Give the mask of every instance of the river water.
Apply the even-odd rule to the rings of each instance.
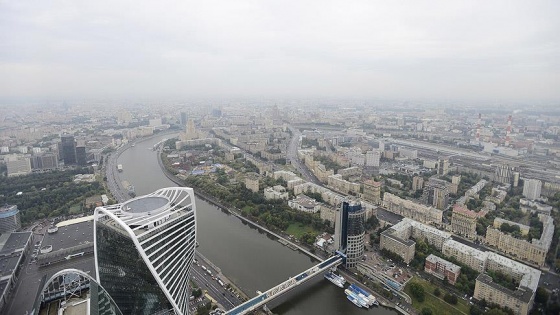
[[[252,297],[256,295],[256,290],[265,291],[317,263],[304,254],[291,250],[235,217],[200,199],[196,199],[197,239],[200,244],[199,251],[221,269],[223,274]],[[307,289],[297,296],[273,309],[273,313],[291,315],[337,314],[344,315],[360,314],[393,315],[399,314],[392,310],[379,307],[368,310],[360,309],[347,300],[343,290],[324,280]],[[137,195],[147,194],[164,187],[177,186],[161,172],[157,159],[157,153],[151,150],[153,145],[165,138],[170,138],[170,135],[162,135],[138,143],[121,154],[117,163],[123,165],[123,172],[118,174],[121,180],[126,180],[135,186]]]

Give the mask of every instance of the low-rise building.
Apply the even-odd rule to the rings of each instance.
[[[264,195],[265,199],[270,200],[281,200],[279,199],[287,200],[289,197],[288,193],[284,187],[280,185],[277,185],[273,187],[268,187],[264,189]]]
[[[305,195],[298,195],[297,197],[292,200],[289,200],[288,203],[289,207],[301,211],[308,213],[316,213],[320,211],[321,207],[321,203],[312,198],[309,197]]]
[[[351,194],[356,195],[360,192],[360,184],[351,182],[343,179],[341,174],[335,174],[337,175],[332,175],[328,176],[328,185],[334,189],[335,190],[343,193],[347,193]]]
[[[454,285],[459,277],[461,268],[457,265],[450,262],[434,255],[430,254],[425,261],[425,272],[429,273],[440,279],[446,279],[450,284]]]

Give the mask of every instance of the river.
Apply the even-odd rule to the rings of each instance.
[[[251,297],[256,295],[256,290],[265,291],[317,263],[304,254],[289,249],[233,216],[198,198],[196,202],[197,230],[197,239],[200,244],[199,251],[221,269],[223,273]],[[346,315],[359,314],[394,315],[399,313],[380,307],[368,310],[359,309],[347,300],[344,291],[324,280],[272,310],[275,314],[297,315],[334,314]],[[124,151],[119,157],[117,163],[123,165],[123,172],[118,174],[121,180],[126,180],[135,186],[137,195],[147,194],[164,187],[177,186],[162,173],[157,160],[157,153],[151,150],[153,145],[171,135],[161,135],[138,143]]]

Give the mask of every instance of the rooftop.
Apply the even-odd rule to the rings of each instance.
[[[23,251],[25,247],[31,236],[31,232],[16,232],[9,234],[5,234],[7,238],[2,237],[0,245],[1,247],[0,251],[0,255],[9,255],[15,252]]]
[[[481,251],[475,248],[458,242],[454,240],[446,240],[443,245],[444,249],[446,247],[456,249],[460,252],[462,252],[466,254],[474,257],[478,259],[479,260],[486,260],[488,256],[488,252]]]
[[[494,282],[490,276],[486,274],[481,273],[476,280],[481,282],[498,290],[507,294],[508,295],[513,296],[522,301],[527,303],[532,299],[533,291],[521,288],[517,290],[513,291],[502,286]]]
[[[455,273],[460,271],[461,267],[446,260],[437,256],[430,254],[426,259],[426,260],[435,264],[439,264],[444,265],[446,269],[451,271]]]
[[[143,213],[160,210],[170,202],[167,198],[160,196],[150,196],[148,197],[142,197],[130,200],[131,201],[125,202],[122,206],[122,210],[127,212],[138,213]]]
[[[52,247],[52,252],[58,251],[58,250],[70,248],[77,245],[81,245],[93,242],[93,220],[90,220],[72,224],[59,226],[59,230],[55,233],[51,234],[45,234],[42,244],[43,247],[51,245]]]

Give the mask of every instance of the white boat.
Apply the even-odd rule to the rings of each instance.
[[[324,276],[325,278],[337,286],[341,288],[344,288],[344,285],[346,281],[344,278],[332,273],[326,273]]]
[[[357,300],[357,302],[362,306],[360,307],[368,308],[371,306],[368,300],[362,297],[361,297],[352,291],[348,289],[346,289],[345,292],[345,294],[353,299]]]
[[[361,308],[362,306],[358,301],[357,299],[353,298],[352,297],[348,295],[347,298],[350,301],[355,305]]]

